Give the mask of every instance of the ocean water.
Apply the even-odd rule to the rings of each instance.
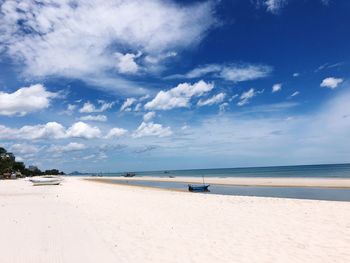
[[[306,187],[275,187],[243,186],[220,185],[211,184],[209,187],[209,191],[203,194],[235,195],[236,196],[251,196],[262,197],[302,199],[318,200],[341,201],[350,201],[350,189],[344,188],[328,188]],[[112,183],[121,185],[138,186],[149,187],[172,190],[188,191],[188,183],[174,182],[146,181],[140,180],[111,180]]]
[[[310,178],[350,178],[350,164],[323,164],[321,165],[307,165],[285,166],[263,167],[235,168],[207,169],[177,170],[147,171],[135,172],[137,176],[146,176],[167,177],[172,176],[179,177],[183,176],[190,177],[199,177],[203,176],[208,177],[280,177],[291,178],[295,177],[299,178],[303,177]],[[126,173],[104,173],[103,176],[121,176]],[[128,172],[134,172],[133,170]]]

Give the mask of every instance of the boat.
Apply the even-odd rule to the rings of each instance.
[[[125,174],[124,177],[133,177],[137,174],[133,173],[129,173],[129,172]]]
[[[208,192],[210,191],[209,188],[210,185],[209,184],[205,184],[204,177],[205,176],[202,176],[203,182],[203,184],[202,185],[198,185],[188,184],[188,190],[191,192]]]
[[[62,179],[60,177],[50,176],[44,176],[42,177],[38,177],[29,179],[29,181],[33,183],[34,186],[45,185],[59,185],[61,183]]]
[[[210,185],[193,185],[189,184],[188,186],[188,190],[191,192],[209,192],[209,189],[208,189]]]

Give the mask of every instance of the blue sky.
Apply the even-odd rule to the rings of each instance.
[[[168,1],[152,0],[148,1],[78,0],[0,1],[0,144],[16,154],[17,159],[44,169],[54,167],[69,172],[73,170],[99,172],[255,166],[350,162],[350,88],[348,79],[350,67],[349,0],[294,0]]]

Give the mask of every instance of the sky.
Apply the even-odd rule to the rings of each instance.
[[[288,165],[303,164],[350,163],[350,22],[349,18],[350,2],[346,0],[225,0],[218,1],[142,0],[1,0],[0,5],[0,145],[15,154],[18,160],[42,169],[57,168],[64,171],[103,172]]]

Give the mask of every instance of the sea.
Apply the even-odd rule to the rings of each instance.
[[[223,178],[234,177],[248,177],[303,178],[350,178],[350,164],[324,164],[320,165],[305,165],[285,166],[263,167],[235,168],[207,169],[177,170],[147,171],[135,172],[136,177],[141,177],[137,180],[113,180],[112,182],[116,184],[121,184],[152,187],[173,190],[187,191],[188,187],[187,183],[175,182],[145,181],[141,176],[168,177],[219,177]],[[231,195],[242,196],[273,197],[299,199],[324,200],[333,201],[345,201],[350,202],[350,188],[328,188],[306,187],[277,187],[255,186],[245,186],[219,185],[211,184],[210,190],[207,194]],[[100,175],[107,176],[123,176],[125,173],[106,173]]]
[[[180,177],[182,176],[187,177],[220,177],[224,178],[231,177],[267,177],[300,178],[350,178],[350,164],[319,164],[317,165],[302,165],[282,166],[260,167],[234,168],[204,169],[174,170],[148,171],[126,171],[129,172],[133,172],[138,176],[144,176],[167,177],[171,176]],[[120,173],[102,173],[103,176],[123,176],[126,172]]]

